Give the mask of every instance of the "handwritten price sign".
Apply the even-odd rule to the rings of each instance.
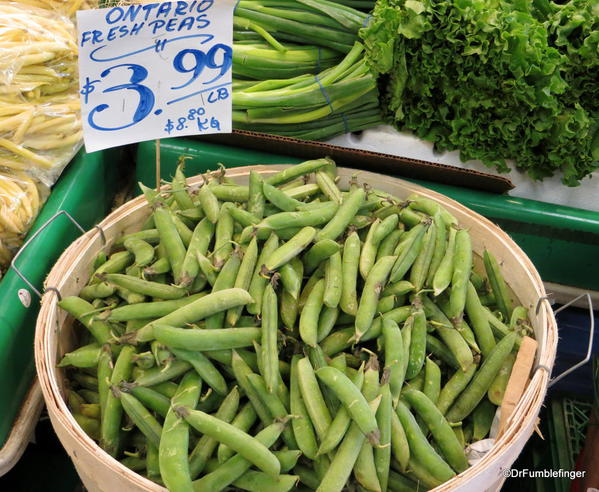
[[[125,144],[171,136],[231,132],[232,106],[231,84],[232,48],[232,23],[235,0],[178,0],[171,2],[138,4],[78,12],[79,73],[82,115],[86,150],[90,152]]]

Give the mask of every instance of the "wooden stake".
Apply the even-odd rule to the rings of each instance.
[[[533,365],[538,344],[537,341],[529,337],[525,336],[522,340],[506,389],[501,406],[500,421],[497,439],[506,430],[508,421],[511,416],[525,389],[530,377],[530,373]]]
[[[156,191],[160,191],[161,176],[161,172],[160,149],[160,139],[156,139],[155,142],[155,148],[156,164],[155,162],[156,170]]]

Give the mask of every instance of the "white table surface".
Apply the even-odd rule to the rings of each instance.
[[[366,130],[358,134],[347,134],[336,137],[326,142],[332,144],[350,148],[380,152],[398,156],[417,159],[464,168],[473,169],[491,174],[500,175],[494,168],[487,167],[480,161],[461,162],[458,152],[437,153],[433,151],[433,144],[422,140],[409,133],[400,132],[390,126],[385,125]],[[568,187],[562,184],[559,175],[539,181],[534,181],[524,173],[513,169],[510,173],[501,175],[508,177],[516,187],[508,193],[516,197],[525,198],[567,206],[591,210],[599,212],[599,173],[594,179],[590,177],[585,178],[578,187]]]

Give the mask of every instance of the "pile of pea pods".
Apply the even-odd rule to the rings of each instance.
[[[77,319],[78,348],[60,360],[69,381],[68,404],[77,422],[104,450],[126,466],[173,491],[204,491],[239,490],[276,492],[294,489],[328,492],[346,490],[390,491],[427,490],[443,483],[468,468],[467,446],[488,436],[496,410],[501,403],[522,336],[533,334],[526,309],[513,303],[496,259],[485,250],[482,271],[475,273],[470,235],[442,205],[421,195],[400,199],[352,178],[346,190],[339,189],[334,161],[323,157],[264,176],[252,170],[247,187],[232,183],[224,168],[204,175],[201,186],[188,186],[181,162],[171,183],[157,191],[141,186],[152,211],[139,232],[129,233],[115,241],[110,255],[98,254],[88,283],[77,296],[63,298],[58,305]]]

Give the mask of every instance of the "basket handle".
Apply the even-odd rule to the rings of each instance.
[[[19,269],[17,266],[17,261],[20,256],[32,242],[37,238],[39,234],[51,224],[59,217],[64,215],[69,219],[76,228],[80,230],[82,234],[86,232],[84,228],[65,210],[60,210],[51,217],[29,238],[27,240],[16,254],[11,261],[10,266],[14,271],[25,283],[41,300],[42,294],[25,276]],[[25,307],[29,307],[30,301],[29,292],[24,289],[20,289],[18,293],[20,300]],[[49,287],[44,290],[52,290],[60,297],[60,293],[55,287]],[[105,242],[104,232],[100,229],[102,240]]]
[[[554,310],[554,314],[557,314],[563,310],[576,302],[581,298],[586,297],[589,311],[589,337],[587,345],[587,352],[585,357],[578,362],[551,379],[548,383],[548,388],[549,388],[562,379],[584,365],[590,360],[592,352],[594,336],[594,315],[592,299],[590,293],[586,292],[586,293],[581,294],[567,303]]]

